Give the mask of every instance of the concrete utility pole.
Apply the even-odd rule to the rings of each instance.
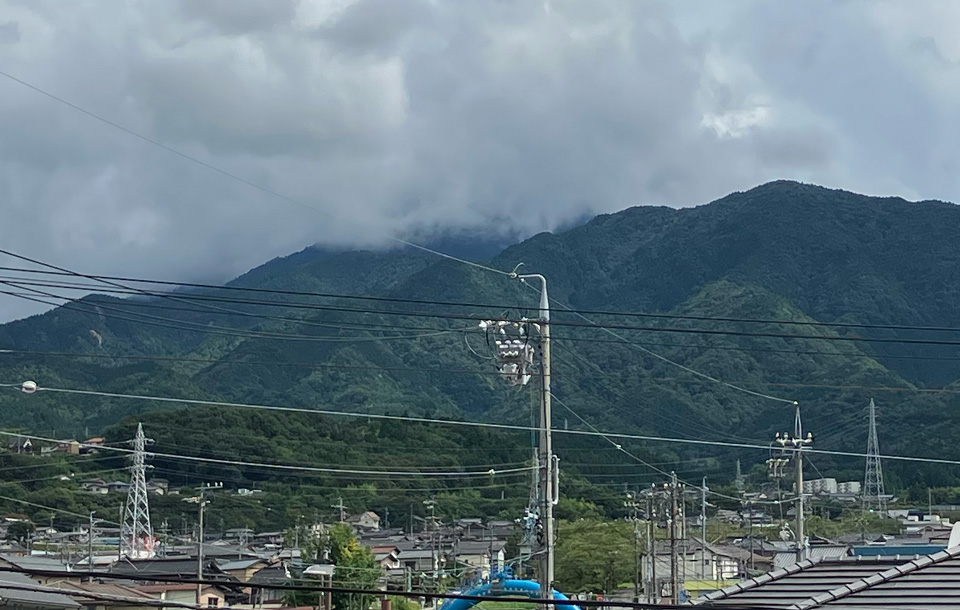
[[[794,435],[776,433],[775,442],[785,449],[789,446],[793,448],[795,455],[797,500],[796,530],[797,550],[797,561],[803,560],[806,555],[806,549],[804,529],[805,508],[803,488],[803,458],[802,449],[814,443],[813,434],[808,432],[806,437],[803,436],[799,405],[797,405],[796,411]]]
[[[93,545],[95,536],[94,531],[95,525],[101,521],[96,519],[95,518],[95,511],[91,511],[89,514],[87,543],[88,559],[88,569],[92,571],[94,569],[93,556]]]
[[[641,555],[640,550],[641,533],[640,528],[640,521],[638,512],[639,504],[633,493],[627,491],[624,507],[630,509],[630,518],[634,526],[634,591],[633,602],[639,602],[640,595],[641,569],[640,559]]]
[[[199,504],[198,538],[197,545],[198,550],[197,561],[197,580],[203,580],[203,552],[204,530],[204,517],[205,507],[210,501],[205,499],[205,493],[211,490],[220,489],[224,486],[219,482],[215,484],[203,484],[198,489],[198,496],[184,500]],[[198,582],[195,594],[195,603],[199,608],[201,605],[202,591],[203,585]]]
[[[538,451],[536,458],[539,475],[536,488],[539,513],[533,520],[536,539],[541,545],[540,593],[543,598],[553,599],[553,586],[555,578],[555,542],[553,510],[558,501],[558,458],[553,454],[552,442],[550,307],[546,278],[540,274],[518,274],[516,268],[509,276],[524,283],[534,280],[540,283],[539,318],[535,321],[526,321],[522,324],[501,320],[488,320],[480,322],[480,329],[495,333],[496,357],[501,375],[513,386],[526,385],[531,378],[534,364],[535,352],[529,342],[528,325],[539,331],[541,382]],[[516,331],[520,335],[511,339],[507,330]],[[553,604],[547,604],[545,610],[553,610]]]
[[[654,604],[659,602],[659,586],[657,582],[656,569],[656,543],[655,539],[656,525],[656,516],[657,512],[654,507],[654,497],[652,492],[648,499],[647,507],[648,523],[648,545],[649,551],[648,555],[650,564],[650,585],[647,591],[647,603]]]
[[[678,534],[677,530],[678,512],[678,496],[677,498],[678,484],[676,473],[671,472],[670,495],[670,547],[671,551],[670,572],[671,589],[670,594],[670,603],[674,605],[679,605],[678,568]]]
[[[556,461],[552,448],[551,365],[550,323],[550,309],[546,278],[541,274],[516,275],[521,281],[540,280],[540,297],[539,314],[541,358],[540,464],[542,472],[540,484],[541,508],[544,542],[543,568],[540,580],[542,597],[552,599],[555,576],[555,550],[553,508],[558,500]],[[550,604],[544,610],[552,610],[554,605]]]
[[[701,545],[700,574],[701,581],[706,579],[706,560],[707,528],[707,516],[706,512],[707,504],[706,497],[708,489],[706,483],[706,478],[703,476],[701,490],[702,494],[701,499],[701,532],[702,536]]]
[[[330,507],[338,510],[339,520],[340,523],[345,523],[346,519],[345,513],[346,507],[343,502],[343,498],[339,496],[337,504]]]

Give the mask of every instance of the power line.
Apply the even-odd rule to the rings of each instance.
[[[612,330],[747,337],[878,343],[960,346],[960,340],[899,338],[895,337],[872,337],[845,335],[817,335],[760,331],[742,331],[713,329],[631,325],[596,322],[553,298],[556,304],[584,321],[551,321],[552,326],[599,329],[659,359],[716,383],[726,383],[707,375],[703,374],[643,347],[616,333]],[[462,314],[374,309],[308,304],[297,304],[297,307],[326,311],[350,312],[368,314],[476,321],[476,316]],[[0,253],[43,265],[47,264],[0,249]],[[173,298],[162,293],[135,289],[140,295]],[[794,401],[754,392],[757,396],[789,403]],[[176,299],[185,301],[195,297],[179,294]],[[54,298],[73,300],[57,295],[48,295]],[[80,277],[96,277],[75,273]],[[739,387],[740,391],[752,392]],[[300,338],[294,335],[288,338]],[[267,338],[285,338],[283,336]],[[276,303],[262,303],[272,305]],[[234,329],[220,329],[230,331]]]
[[[141,313],[131,312],[103,303],[94,303],[92,308],[125,313],[148,319],[144,320],[122,316],[104,314],[75,307],[68,307],[99,317],[111,317],[148,325],[152,319],[158,321],[151,324],[173,328],[182,331],[260,339],[314,342],[356,342],[402,340],[422,338],[461,332],[468,329],[454,329],[403,335],[376,337],[335,337],[282,333],[273,333],[236,329],[220,326],[172,319]],[[75,299],[31,288],[24,289],[49,298],[59,299],[72,303],[87,303],[79,299]],[[17,297],[57,306],[57,304],[33,298],[22,296],[17,293],[0,290],[0,294]],[[9,285],[10,282],[0,281],[0,284]]]
[[[584,309],[570,307],[556,313],[661,319],[799,326],[888,330],[902,330],[924,332],[960,332],[960,327],[842,322],[826,322],[810,320],[801,320],[695,315],[629,311]],[[157,280],[124,276],[90,275],[91,278],[150,284],[199,288],[221,291],[233,291],[340,299],[457,307],[527,310],[530,306],[420,299],[393,297],[314,292],[186,282]],[[51,275],[72,275],[66,273],[1,266],[0,270]],[[96,290],[96,285],[79,285],[75,287]],[[194,295],[184,295],[194,299]],[[20,278],[3,278],[15,280]]]
[[[395,367],[368,365],[346,365],[322,363],[238,360],[179,356],[131,355],[117,355],[0,348],[0,354],[14,354],[50,357],[86,358],[106,360],[135,360],[165,362],[197,363],[238,366],[260,366],[367,371],[371,370],[417,374],[462,374],[500,377],[501,373],[494,371],[463,369]],[[933,388],[857,385],[774,382],[759,380],[738,380],[733,382],[739,384],[752,384],[776,387],[825,389],[946,394],[959,394],[960,390],[949,388]],[[694,380],[672,377],[646,376],[650,380],[684,383],[696,382]],[[614,377],[618,374],[602,372],[590,376]],[[570,362],[558,359],[561,362],[572,366]],[[538,376],[538,372],[531,372],[532,377]],[[17,383],[12,387],[20,387]]]
[[[250,466],[282,470],[312,472],[330,474],[400,477],[442,477],[459,478],[497,476],[524,473],[534,469],[528,466],[500,469],[490,468],[484,471],[409,471],[361,469],[354,469],[297,465],[260,463],[238,460],[171,454],[150,451],[149,456],[170,459],[220,464],[236,466]],[[0,431],[0,435],[25,437],[48,442],[56,442],[56,439]],[[103,450],[132,454],[135,450],[117,447],[99,447]],[[73,391],[65,391],[71,393],[91,394],[91,392]],[[46,391],[64,391],[48,389]]]
[[[392,415],[265,405],[198,399],[190,399],[60,388],[38,387],[36,391],[46,391],[59,393],[107,397],[191,405],[242,408],[286,412],[308,413],[312,414],[397,421],[440,424],[458,426],[510,430],[526,432],[538,432],[540,427],[515,424],[492,423],[463,420],[450,420],[412,416],[402,416]],[[621,433],[555,429],[553,433],[574,436],[603,436],[632,440],[736,448],[770,450],[771,445],[765,444],[664,437],[659,436]],[[881,459],[923,463],[932,463],[948,465],[960,465],[960,460],[891,455],[881,455]],[[865,458],[866,454],[853,452],[813,449],[805,449],[806,452],[846,457]],[[1,432],[2,435],[38,438],[30,435]]]

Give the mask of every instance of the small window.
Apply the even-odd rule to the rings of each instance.
[[[219,598],[211,596],[207,598],[207,607],[210,608],[214,608],[218,607],[219,603]]]

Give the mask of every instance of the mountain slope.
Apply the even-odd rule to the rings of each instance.
[[[81,353],[97,358],[11,354],[0,356],[0,381],[34,378],[42,384],[366,412],[409,413],[528,423],[531,393],[506,387],[483,358],[489,351],[475,321],[481,317],[535,315],[537,293],[504,276],[418,252],[326,252],[313,248],[267,264],[237,279],[232,286],[499,305],[491,308],[384,302],[220,290],[190,290],[181,298],[132,301],[97,295],[53,312],[0,327],[0,348]],[[553,299],[577,308],[787,321],[959,327],[960,245],[950,239],[953,227],[960,226],[960,208],[948,203],[879,199],[789,182],[775,182],[692,209],[641,207],[603,216],[561,234],[541,234],[504,250],[490,265],[546,274]],[[580,416],[601,429],[683,438],[766,444],[774,431],[793,427],[792,399],[800,401],[808,428],[820,432],[820,448],[861,452],[867,443],[863,408],[875,394],[881,411],[881,442],[886,452],[958,458],[957,401],[952,394],[918,393],[914,387],[947,384],[960,379],[955,347],[835,341],[842,336],[960,340],[960,333],[644,318],[591,313],[595,321],[649,330],[615,330],[616,334],[672,360],[752,392],[706,380],[596,329],[554,304],[556,426],[584,429]],[[0,419],[5,425],[78,432],[84,426],[99,428],[155,405],[121,400],[0,394]],[[767,456],[765,451],[708,448],[695,445],[630,442],[628,446],[653,460],[673,462],[719,456],[757,464]],[[889,480],[960,481],[955,470],[890,464]],[[859,478],[860,460],[819,455],[813,462],[819,469]],[[590,473],[588,452],[574,452],[563,459]],[[187,358],[191,361],[138,361],[142,355]],[[723,331],[731,334],[659,332],[654,329]],[[707,474],[721,478],[733,476],[729,465]],[[796,339],[751,334],[806,336]],[[866,390],[880,386],[908,391]],[[779,403],[756,393],[787,399]]]

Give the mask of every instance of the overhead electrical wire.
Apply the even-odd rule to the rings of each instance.
[[[152,456],[166,459],[239,466],[247,466],[299,472],[307,472],[329,474],[341,474],[353,476],[372,476],[426,478],[462,478],[498,476],[525,473],[536,468],[531,466],[516,467],[500,469],[491,468],[481,471],[436,471],[430,470],[410,471],[342,468],[252,462],[243,460],[214,458],[147,451]],[[0,431],[0,435],[29,438],[47,442],[57,442],[57,439]],[[117,447],[99,447],[103,450],[129,454],[134,453],[133,449]]]
[[[560,314],[577,314],[619,317],[634,317],[659,319],[802,326],[840,328],[853,328],[887,330],[902,330],[922,332],[960,332],[960,327],[844,322],[827,322],[811,320],[793,320],[787,319],[734,317],[609,310],[596,310],[570,307],[553,313]],[[233,291],[352,300],[358,300],[452,307],[523,310],[533,310],[534,306],[514,304],[510,305],[379,296],[285,290],[253,287],[170,281],[118,276],[92,274],[86,277],[128,282],[209,289],[213,291]],[[70,273],[14,267],[0,266],[0,271],[69,276]],[[74,287],[97,291],[97,285],[88,284]],[[5,277],[3,279],[19,280],[23,278]],[[277,302],[281,307],[284,302]]]
[[[162,325],[176,328],[183,331],[258,339],[315,342],[357,342],[403,340],[458,333],[468,329],[453,329],[402,335],[394,335],[378,337],[363,336],[359,337],[331,337],[284,333],[271,333],[259,331],[236,329],[215,325],[173,319],[154,315],[128,311],[102,303],[91,304],[92,308],[123,313],[157,321]],[[76,304],[83,301],[31,288],[25,287],[24,289],[48,298],[60,299]],[[129,321],[147,323],[140,320],[123,316],[112,316]],[[18,294],[7,291],[0,291],[0,294],[22,298]],[[83,310],[90,314],[106,317],[103,313]],[[0,284],[9,285],[7,281],[0,281]]]
[[[36,391],[160,402],[198,406],[213,406],[315,414],[346,417],[439,424],[457,426],[509,430],[528,432],[538,432],[543,429],[537,426],[442,419],[413,416],[404,416],[279,406],[183,398],[155,396],[38,386]],[[770,450],[771,444],[747,443],[666,437],[651,435],[554,429],[553,434],[580,436],[607,436],[611,438],[680,444]],[[960,460],[884,454],[879,458],[888,460],[960,466]],[[853,452],[824,450],[809,448],[804,452],[847,457],[866,458],[868,454]],[[26,434],[0,432],[4,435],[37,438]]]
[[[960,339],[921,339],[897,337],[874,337],[839,335],[817,335],[760,331],[742,331],[715,329],[630,325],[596,322],[555,299],[551,299],[554,303],[584,321],[580,322],[551,320],[551,326],[598,329],[661,360],[716,383],[724,384],[723,381],[698,372],[644,347],[612,331],[619,330],[646,332],[691,334],[828,341],[907,344],[960,346]],[[403,316],[455,320],[477,321],[477,317],[473,315],[404,310],[375,309],[300,303],[295,306],[309,309],[389,316]],[[191,295],[171,295],[144,290],[132,289],[143,295],[189,302]],[[0,253],[40,265],[49,266],[59,270],[63,268],[0,249]],[[740,388],[740,390],[761,397],[792,403],[792,401]],[[69,271],[78,277],[91,278],[95,276]],[[55,298],[68,299],[59,295],[46,294]],[[260,304],[277,306],[276,302]],[[114,283],[124,290],[130,288]],[[224,328],[224,330],[232,332],[236,329]],[[525,284],[537,292],[535,287]],[[237,313],[234,309],[227,312]],[[211,297],[202,297],[208,299],[215,299]]]

